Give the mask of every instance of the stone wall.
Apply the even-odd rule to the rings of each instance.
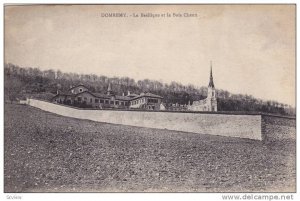
[[[295,140],[296,138],[296,118],[285,117],[281,117],[269,115],[262,115],[262,132],[263,140],[266,141],[270,141]]]
[[[28,104],[46,111],[65,116],[102,122],[134,126],[154,128],[188,132],[234,137],[262,140],[261,131],[261,115],[243,115],[229,114],[207,113],[184,113],[160,111],[155,112],[145,111],[131,111],[109,110],[91,110],[74,108],[43,101],[33,99],[29,99]]]

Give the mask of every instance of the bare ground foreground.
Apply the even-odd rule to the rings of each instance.
[[[295,141],[281,141],[265,144],[259,141],[226,137],[206,135],[165,130],[116,125],[64,117],[49,113],[32,107],[12,104],[5,104],[4,140],[4,160],[5,192],[262,192],[294,192],[296,183],[295,156]]]

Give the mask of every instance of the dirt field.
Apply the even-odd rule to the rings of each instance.
[[[4,192],[124,192],[261,192],[294,192],[296,172],[295,167],[295,141],[275,142],[264,144],[259,141],[172,131],[109,124],[69,118],[52,114],[27,106],[11,104],[5,104],[4,139],[4,178]]]

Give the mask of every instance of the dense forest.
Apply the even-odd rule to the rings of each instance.
[[[85,85],[93,92],[100,92],[105,93],[110,82],[115,93],[121,95],[128,92],[139,94],[142,92],[150,92],[164,97],[164,102],[167,106],[173,104],[184,105],[195,100],[205,99],[207,95],[207,86],[198,87],[193,85],[183,85],[177,82],[164,83],[154,80],[147,79],[135,81],[134,79],[127,77],[108,77],[103,75],[99,76],[94,74],[88,74],[66,73],[59,70],[45,70],[43,71],[38,68],[26,67],[20,67],[10,63],[6,63],[4,69],[4,93],[6,101],[13,101],[21,99],[24,99],[29,96],[48,100],[56,94],[57,90],[66,91],[71,87],[81,83]],[[266,101],[255,98],[251,95],[233,94],[225,90],[216,89],[218,102],[218,111],[245,111],[262,112],[289,115],[295,115],[295,109],[287,105],[274,101]]]

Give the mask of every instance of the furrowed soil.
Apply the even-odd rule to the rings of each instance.
[[[294,192],[296,184],[295,155],[295,141],[286,141],[265,143],[254,140],[215,136],[156,129],[144,128],[95,122],[86,120],[80,120],[56,115],[28,106],[12,104],[5,104],[4,131],[4,192],[11,192]]]

